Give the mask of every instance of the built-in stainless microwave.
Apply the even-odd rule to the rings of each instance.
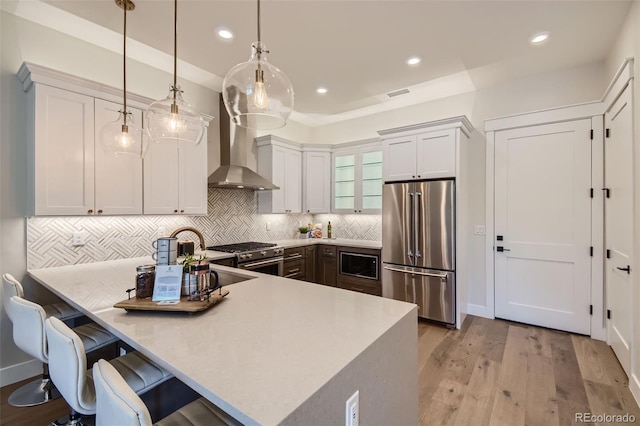
[[[341,250],[339,258],[339,273],[342,275],[347,275],[374,280],[378,280],[379,268],[379,256],[370,254],[366,254],[347,252],[342,252]]]

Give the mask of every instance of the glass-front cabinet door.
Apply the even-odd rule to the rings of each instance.
[[[349,151],[347,152],[335,153],[334,158],[334,189],[333,206],[332,211],[338,213],[353,213],[356,209],[356,165],[357,151]]]
[[[347,150],[341,150],[333,152],[333,186],[332,213],[357,213],[380,214],[382,207],[382,148],[380,144],[368,145]]]
[[[378,146],[373,148],[363,149],[361,153],[362,175],[361,183],[362,204],[361,209],[363,213],[377,213],[381,211],[382,207],[382,191],[383,187],[382,170],[382,151]]]

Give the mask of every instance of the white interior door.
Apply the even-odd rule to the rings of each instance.
[[[626,373],[630,376],[631,356],[630,346],[632,339],[632,322],[633,318],[632,303],[632,275],[635,271],[632,262],[633,236],[633,155],[631,87],[629,85],[605,116],[605,127],[608,131],[609,136],[605,138],[605,172],[604,183],[609,192],[609,198],[605,198],[605,247],[607,251],[607,259],[605,259],[605,277],[607,293],[607,308],[610,312],[610,318],[608,322],[608,340]]]
[[[496,132],[495,137],[495,316],[505,319],[590,335],[590,291],[591,199],[589,194],[591,186],[591,119],[535,126]]]

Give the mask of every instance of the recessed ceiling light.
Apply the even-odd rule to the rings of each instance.
[[[408,59],[407,62],[408,65],[416,65],[420,63],[421,62],[421,58],[417,57],[412,57]]]
[[[543,32],[535,34],[534,35],[530,37],[529,42],[534,45],[539,45],[548,40],[549,36],[549,32]]]
[[[219,37],[226,40],[231,39],[233,38],[233,34],[229,29],[225,28],[219,28],[217,31],[217,33]]]
[[[320,87],[316,89],[316,92],[319,94],[326,94],[328,90],[326,90],[328,89],[324,87]]]

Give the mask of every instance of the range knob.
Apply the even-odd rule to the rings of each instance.
[[[267,255],[267,252],[266,251],[262,251],[259,253],[263,256]]]
[[[247,258],[247,255],[243,254],[242,254],[238,257],[242,260]]]
[[[246,257],[249,259],[253,258],[252,257],[252,253],[248,253],[247,255],[246,253]]]

